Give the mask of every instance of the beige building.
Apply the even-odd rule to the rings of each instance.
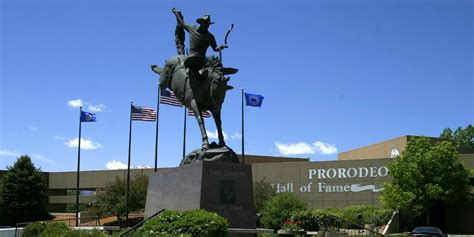
[[[71,172],[45,172],[48,178],[49,198],[49,212],[65,212],[68,204],[75,204],[76,200],[75,192],[76,188],[76,177],[77,173],[75,171]],[[81,171],[80,176],[80,185],[81,195],[79,198],[79,203],[84,204],[92,203],[92,195],[94,191],[117,178],[126,179],[127,175],[127,170],[98,170],[94,171]],[[309,162],[309,158],[297,158],[275,157],[265,156],[245,155],[245,164],[261,163],[263,164],[297,162]],[[149,175],[153,173],[155,169],[132,169],[130,175],[132,178],[138,174]],[[173,168],[159,168],[159,171],[175,169]],[[241,157],[238,158],[242,161]]]
[[[344,152],[338,153],[338,160],[330,161],[311,161],[307,158],[292,158],[246,155],[245,163],[252,165],[253,183],[264,179],[272,184],[277,192],[291,192],[303,198],[311,207],[320,208],[343,207],[354,205],[368,205],[381,206],[379,195],[384,183],[390,180],[388,173],[388,164],[397,153],[401,153],[406,147],[407,143],[414,136],[404,136]],[[75,204],[76,172],[51,172],[47,173],[50,194],[49,199],[49,211],[54,212],[65,212],[67,204]],[[92,195],[94,191],[117,178],[126,178],[126,170],[100,170],[96,171],[81,171],[80,180],[80,188],[83,191],[78,202],[85,204],[92,202]],[[468,169],[474,169],[474,152],[466,154],[461,154],[461,158]],[[153,169],[135,169],[131,171],[131,178],[138,173],[148,175],[153,173]],[[159,170],[171,170],[174,168],[162,168]]]
[[[391,158],[395,155],[405,150],[407,145],[410,140],[420,136],[413,136],[407,135],[373,144],[365,146],[355,149],[344,152],[338,153],[338,160],[363,160],[370,159]],[[434,142],[441,140],[440,138],[431,137],[430,139]]]
[[[301,197],[312,207],[317,208],[339,208],[354,205],[367,205],[380,206],[382,205],[379,199],[380,191],[382,191],[384,182],[390,181],[388,174],[388,164],[399,154],[405,150],[408,142],[416,136],[403,136],[397,138],[339,153],[338,160],[332,161],[316,161],[285,163],[274,163],[268,164],[256,163],[252,164],[253,180],[255,182],[264,178],[273,185],[276,190],[280,192],[292,192]],[[474,152],[460,154],[460,157],[468,169],[474,170]],[[474,190],[474,174],[471,180]],[[430,138],[434,141],[438,141],[440,138]]]

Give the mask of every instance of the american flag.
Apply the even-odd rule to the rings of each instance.
[[[136,106],[132,105],[131,109],[132,111],[132,120],[135,121],[148,121],[152,122],[156,121],[157,117],[157,115],[156,111],[151,108]]]
[[[210,111],[205,111],[201,113],[202,115],[202,117],[207,118],[213,117],[212,116],[212,115]],[[193,111],[192,110],[188,110],[188,116],[193,116],[195,115]]]
[[[161,90],[160,99],[160,103],[174,106],[181,107],[183,106],[181,102],[180,102],[172,91],[167,89],[163,89]]]

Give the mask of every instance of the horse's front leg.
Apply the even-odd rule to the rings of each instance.
[[[204,121],[201,112],[198,107],[196,101],[193,99],[190,104],[190,109],[194,112],[195,116],[196,119],[200,128],[200,130],[202,137],[202,148],[203,150],[207,150],[209,147],[208,137],[206,131]]]
[[[222,147],[226,146],[224,139],[223,133],[222,130],[221,112],[220,110],[213,110],[212,113],[216,126],[218,132],[219,146]]]

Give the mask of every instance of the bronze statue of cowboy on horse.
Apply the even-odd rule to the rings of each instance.
[[[151,66],[152,70],[160,75],[160,88],[168,88],[173,91],[181,103],[193,111],[199,125],[202,138],[202,152],[210,149],[203,118],[201,113],[208,110],[212,113],[218,133],[219,147],[226,147],[223,135],[221,123],[221,109],[225,97],[226,91],[233,88],[227,84],[230,79],[227,75],[236,73],[239,69],[222,67],[222,50],[228,47],[227,42],[227,38],[232,28],[227,32],[224,45],[218,47],[215,38],[208,30],[209,26],[214,23],[208,14],[196,20],[200,27],[186,24],[180,11],[174,8],[171,10],[175,15],[177,20],[177,24],[175,32],[176,39],[175,39],[178,55],[172,57],[166,60],[164,68],[160,68],[156,65]],[[185,35],[184,31],[189,32],[189,56],[184,55],[184,47]],[[206,57],[206,52],[209,47],[219,53],[220,57]]]

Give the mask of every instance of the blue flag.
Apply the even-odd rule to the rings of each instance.
[[[81,111],[80,120],[80,122],[96,122],[96,117],[95,113],[93,113]]]
[[[260,107],[261,107],[264,97],[261,95],[245,93],[245,97],[246,103],[247,106]]]

